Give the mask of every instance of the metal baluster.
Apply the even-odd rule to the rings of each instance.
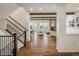
[[[9,55],[9,45],[7,48],[8,52],[7,55]],[[7,38],[8,40],[8,45],[9,43],[9,38]]]
[[[8,41],[6,36],[6,45],[8,45],[7,42]],[[6,56],[7,54],[7,47],[6,49]]]
[[[11,54],[12,45],[12,40],[10,36],[10,43],[11,41],[10,48],[10,56],[12,53]]]
[[[1,39],[1,48],[2,50],[2,37]],[[1,50],[1,55],[2,55],[2,51]]]
[[[3,37],[2,39],[2,49],[3,47],[4,44],[3,43]],[[1,48],[2,54],[3,56],[3,51]]]
[[[3,45],[4,43],[3,48],[5,47],[5,45],[4,36],[3,38],[2,36],[3,40]],[[5,49],[4,48],[3,51],[3,56],[5,56],[5,52],[4,54]]]
[[[4,48],[5,46],[5,37],[3,37],[3,39],[4,47],[3,47],[4,49],[4,57],[5,55],[5,49],[7,48]]]
[[[6,40],[6,38],[8,37],[5,37],[5,48],[7,44],[6,43],[7,38]],[[5,49],[5,57],[6,55],[6,47]]]
[[[0,38],[1,42],[0,40],[1,46],[2,49],[2,41],[0,36]],[[0,48],[0,52],[1,54],[1,50]],[[1,56],[1,55],[0,54],[0,56]]]
[[[7,53],[5,54],[9,55],[9,46],[6,47],[7,51]],[[9,37],[7,37],[7,46],[9,44]]]
[[[3,46],[4,48],[4,40],[2,36]],[[2,53],[4,56],[4,50],[1,51],[3,51]]]
[[[8,57],[8,47],[7,48],[7,52],[6,53]],[[9,41],[7,36],[7,45],[8,45],[8,41]]]
[[[1,36],[0,38],[0,57],[1,55]]]
[[[13,41],[11,36],[11,43],[12,41],[11,46],[11,56],[13,54],[12,50],[13,48],[13,44],[12,40]]]
[[[2,38],[1,36],[2,45],[1,52],[1,56],[2,54],[3,42]]]
[[[11,42],[10,47],[10,55],[11,53],[11,43],[12,45],[11,40],[11,36],[10,38],[10,44]]]
[[[9,46],[8,51],[9,49],[9,56],[10,54],[10,36],[9,39]]]
[[[13,37],[11,37],[12,43],[11,48],[12,46],[12,50],[11,51],[13,56]]]
[[[6,53],[8,57],[8,48],[7,46],[7,50]],[[7,38],[7,44],[8,46],[8,42],[9,40],[7,36]]]
[[[9,56],[10,54],[10,36],[9,39],[9,50],[8,48],[9,52]]]
[[[6,45],[8,45],[7,41],[8,43],[8,41],[7,37],[8,38],[7,36],[6,39]],[[6,49],[6,55],[8,55],[7,52],[7,46]]]
[[[11,44],[11,56],[12,54],[12,43]],[[12,37],[10,37],[11,41],[12,42]]]

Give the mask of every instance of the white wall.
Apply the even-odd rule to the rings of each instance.
[[[8,35],[6,34],[2,31],[0,29],[0,35]]]
[[[15,10],[17,10],[15,9],[19,7],[17,5],[13,3],[13,4],[6,3],[2,3],[2,5],[0,2],[0,30],[4,31],[6,33],[4,29],[5,23],[5,21],[4,21],[6,17],[10,14]]]
[[[60,7],[56,10],[58,10],[57,13],[57,47],[56,47],[59,52],[79,52],[79,34],[65,34],[66,24],[66,12],[69,12],[76,11],[79,6],[79,4],[69,4],[65,6],[64,5],[62,6],[58,6]]]

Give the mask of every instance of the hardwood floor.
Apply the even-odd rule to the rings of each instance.
[[[78,56],[79,54],[79,53],[75,52],[76,53],[61,53],[57,52],[56,47],[56,37],[46,37],[48,38],[43,39],[45,38],[41,39],[38,38],[37,40],[32,40],[32,42],[28,42],[27,45],[27,47],[23,48],[22,47],[18,53],[17,51],[17,55],[20,56]]]

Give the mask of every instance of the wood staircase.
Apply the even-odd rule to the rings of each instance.
[[[8,18],[6,18],[7,24],[6,25],[7,27],[6,27],[5,31],[7,31],[9,34],[11,34],[11,36],[9,36],[7,35],[7,36],[0,36],[0,56],[8,56],[9,55],[9,56],[12,56],[13,55],[13,56],[16,56],[17,55],[17,49],[18,49],[18,42],[20,42],[23,45],[22,47],[26,47],[26,39],[28,38],[26,37],[27,36],[26,33],[28,30],[23,26],[21,24],[16,21],[16,19],[12,18],[12,17],[8,16]],[[11,20],[13,20],[11,21]],[[13,21],[13,22],[12,22]],[[17,24],[17,25],[16,25]]]

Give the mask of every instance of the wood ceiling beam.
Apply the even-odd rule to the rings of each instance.
[[[30,15],[56,15],[56,13],[30,13]]]
[[[57,20],[55,19],[30,19],[33,20]]]
[[[55,17],[29,17],[32,18],[57,18]]]
[[[57,19],[55,18],[30,18],[33,19]]]
[[[75,12],[66,12],[67,15],[71,15],[75,14]]]

